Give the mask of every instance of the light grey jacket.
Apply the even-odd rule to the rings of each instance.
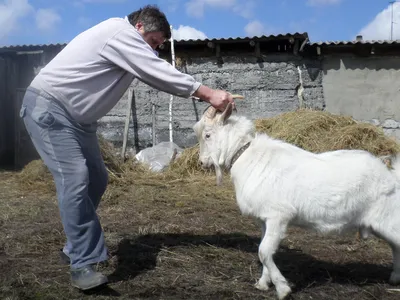
[[[80,34],[68,43],[66,47],[39,72],[30,85],[43,90],[51,95],[59,101],[76,121],[82,123],[89,123],[94,122],[107,114],[121,98],[135,78],[159,90],[181,97],[189,97],[202,85],[191,76],[178,71],[169,63],[157,56],[152,49],[144,40],[138,31],[128,22],[127,18],[110,18],[87,30]]]

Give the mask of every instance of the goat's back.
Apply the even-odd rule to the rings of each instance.
[[[400,209],[400,198],[396,205],[391,202],[395,196],[393,192],[399,190],[399,181],[389,169],[377,158],[365,151],[359,150],[341,150],[315,154],[304,150],[288,143],[270,138],[266,135],[259,135],[253,141],[251,145],[236,162],[231,171],[232,178],[235,186],[238,205],[244,214],[249,214],[263,219],[285,214],[290,219],[303,225],[315,227],[322,231],[338,230],[350,224],[360,224],[371,209],[379,209],[383,214],[385,208]]]

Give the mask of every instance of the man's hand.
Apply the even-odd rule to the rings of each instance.
[[[235,106],[235,104],[231,94],[225,91],[221,90],[214,90],[211,97],[209,101],[209,103],[217,109],[221,111],[223,111],[229,103],[232,103],[234,108]]]
[[[235,104],[233,98],[231,94],[223,90],[215,90],[202,85],[194,94],[193,96],[199,97],[201,99],[209,103],[218,110],[223,111],[229,103],[232,103],[234,108],[235,108]]]

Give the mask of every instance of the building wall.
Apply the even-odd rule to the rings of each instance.
[[[0,121],[0,166],[12,166],[13,162],[14,144],[14,131],[13,131],[15,120],[15,116],[13,113],[15,110],[15,106],[14,102],[10,100],[9,95],[13,96],[15,92],[16,82],[16,65],[10,57],[0,57]]]
[[[0,157],[6,157],[8,149],[7,144],[7,133],[6,129],[8,124],[7,125],[6,114],[6,104],[7,106],[5,99],[6,89],[6,85],[5,81],[1,80],[0,81],[0,135]],[[0,59],[0,74],[5,74],[6,72],[6,63],[5,59],[1,58]],[[5,158],[1,159],[5,161]]]
[[[0,149],[0,166],[21,167],[33,158],[38,157],[28,136],[23,123],[19,117],[19,113],[23,96],[26,88],[42,66],[48,63],[61,49],[61,47],[47,47],[46,50],[33,51],[30,49],[15,51],[10,50],[0,53]]]
[[[335,114],[350,115],[356,119],[371,122],[384,127],[387,133],[400,138],[400,105],[398,82],[400,78],[400,60],[396,57],[381,56],[374,58],[352,56],[345,54],[325,55],[323,59],[316,57],[304,58],[287,52],[275,53],[263,53],[261,63],[252,52],[239,51],[231,52],[223,52],[221,65],[213,53],[176,53],[178,69],[192,75],[201,82],[214,88],[219,88],[244,95],[245,99],[236,101],[239,114],[245,114],[252,119],[269,117],[301,107],[308,107],[316,109],[325,109]],[[138,81],[134,81],[131,87],[117,104],[99,123],[99,132],[120,147],[122,142],[130,92],[134,91],[132,111],[129,128],[128,147],[137,151],[153,145],[153,120],[154,122],[155,143],[169,140],[169,116],[168,111],[170,95],[152,88]],[[40,53],[20,53],[6,63],[0,54],[0,65],[2,73],[7,80],[0,83],[0,102],[2,109],[0,113],[0,165],[4,165],[4,160],[12,160],[21,167],[26,163],[24,150],[30,148],[29,139],[24,139],[24,127],[18,123],[18,107],[22,93],[34,76],[62,48],[57,46]],[[173,110],[173,130],[174,142],[182,147],[193,146],[196,142],[192,128],[208,104],[196,100],[174,97]]]
[[[236,100],[238,112],[246,115],[253,119],[269,117],[296,109],[301,105],[320,109],[324,109],[324,103],[322,85],[322,75],[320,62],[302,59],[294,55],[284,54],[264,56],[264,63],[258,63],[256,58],[250,55],[224,56],[222,65],[217,65],[215,57],[199,57],[186,60],[179,69],[194,76],[199,81],[214,88],[219,88],[244,95],[246,100]],[[152,145],[152,104],[156,106],[155,121],[155,127],[156,143],[169,140],[169,105],[170,95],[156,90],[140,82],[133,82],[132,87],[135,93],[134,110],[134,118],[137,122],[137,127],[130,122],[128,146],[141,149]],[[191,99],[185,99],[174,97],[173,110],[173,122],[174,142],[182,147],[192,146],[196,142],[192,127],[199,118],[207,105]],[[107,138],[118,144],[122,143],[125,119],[128,106],[128,91],[107,116],[100,120],[100,132]],[[300,83],[302,83],[304,100],[302,101],[297,92]]]
[[[383,127],[386,133],[400,140],[400,57],[357,57],[349,55],[332,55],[324,57],[323,64],[323,85],[326,110],[336,114],[349,115],[358,120],[371,122],[375,124]]]

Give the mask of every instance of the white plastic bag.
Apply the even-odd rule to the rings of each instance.
[[[135,155],[135,157],[138,161],[148,165],[151,171],[160,172],[164,170],[170,163],[176,149],[177,154],[176,155],[177,159],[184,150],[172,142],[160,142],[160,143],[152,147],[147,148],[142,150]]]

